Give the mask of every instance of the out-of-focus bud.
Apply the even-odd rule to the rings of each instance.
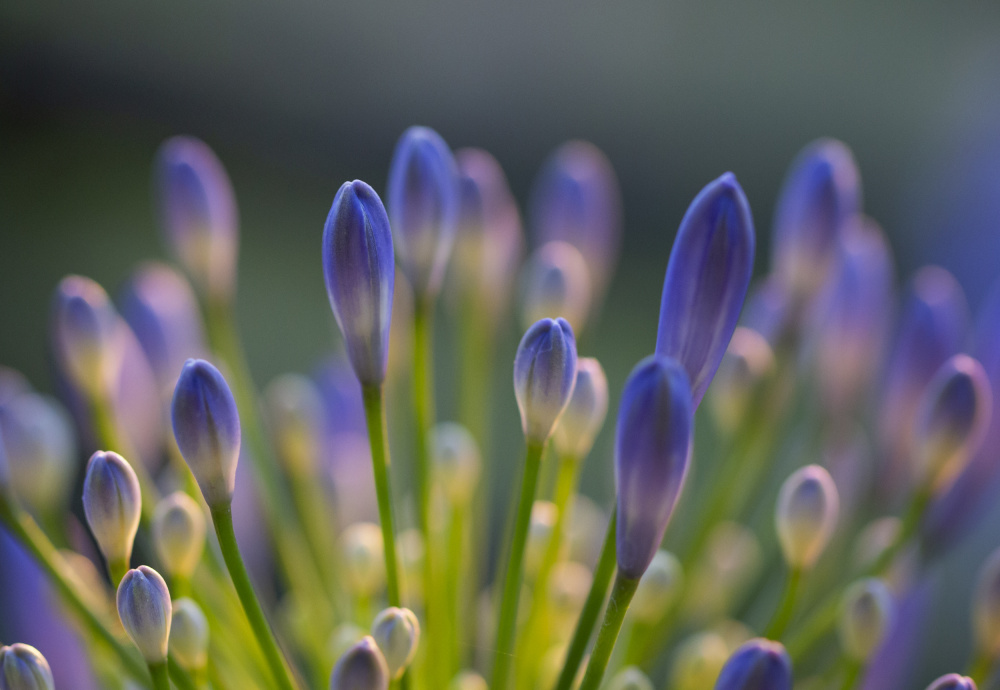
[[[174,435],[181,453],[196,479],[208,506],[214,507],[231,503],[235,485],[235,476],[241,443],[241,429],[238,411],[231,390],[219,371],[207,361],[192,359],[186,362],[177,382],[172,403],[172,416]]]
[[[894,544],[902,528],[902,522],[898,517],[890,516],[877,519],[868,524],[859,534],[854,544],[854,565],[857,571],[864,570],[874,564],[888,548]]]
[[[456,675],[449,685],[449,690],[488,690],[488,685],[485,679],[479,674],[473,671],[465,670]]]
[[[932,379],[924,393],[915,421],[913,448],[914,474],[918,485],[940,487],[946,485],[963,469],[971,454],[977,451],[992,417],[992,394],[989,380],[981,364],[967,355],[959,354],[946,361]]]
[[[683,571],[680,561],[670,552],[660,549],[656,553],[640,580],[630,607],[630,612],[635,620],[647,624],[655,624],[666,614],[680,590],[683,580]]]
[[[379,385],[384,381],[387,367],[395,272],[393,241],[386,212],[379,197],[370,186],[359,180],[342,184],[336,195],[325,225],[322,241],[322,259],[327,292],[334,315],[342,333],[350,360],[358,379],[365,385]]]
[[[344,559],[343,563],[345,583],[351,592],[357,596],[370,596],[379,591],[385,583],[385,570],[382,533],[380,527],[373,523],[363,522],[351,525],[344,530],[341,539]]]
[[[731,652],[724,639],[716,632],[701,632],[690,637],[679,645],[671,669],[669,686],[675,690],[702,690],[713,687]]]
[[[772,260],[772,269],[789,288],[800,305],[810,298],[826,279],[835,250],[835,244],[845,223],[859,214],[861,206],[860,175],[851,151],[841,141],[822,139],[811,143],[794,160],[783,185],[775,214]]]
[[[836,527],[839,511],[839,498],[835,483],[826,469],[816,465],[808,465],[796,471],[784,482],[779,493],[775,517],[775,522],[779,540],[786,563],[793,569],[811,569],[826,546]]]
[[[694,409],[688,377],[683,367],[672,358],[655,355],[642,360],[634,369],[625,384],[619,410],[615,451],[615,472],[618,498],[617,507],[617,560],[620,573],[629,578],[640,578],[652,560],[662,540],[685,479],[689,463]]]
[[[756,331],[745,327],[736,327],[715,377],[716,382],[710,397],[711,408],[720,426],[729,431],[734,430],[745,413],[755,386],[774,370],[774,354],[766,339]]]
[[[411,127],[404,132],[397,144],[392,158],[387,186],[388,209],[391,217],[392,230],[400,265],[419,299],[433,298],[439,290],[455,237],[458,208],[458,180],[456,164],[448,146],[438,133],[426,127]]]
[[[553,502],[543,500],[535,500],[532,507],[524,559],[524,568],[529,577],[537,573],[554,531],[558,516],[558,509]]]
[[[101,286],[92,280],[79,276],[68,276],[59,283],[54,298],[52,322],[52,332],[55,354],[63,374],[85,395],[91,397],[107,397],[118,380],[122,340],[118,337],[118,316],[107,294]]]
[[[849,224],[839,238],[836,259],[829,280],[818,297],[818,304],[811,309],[810,348],[814,353],[816,374],[828,409],[841,415],[868,390],[880,363],[892,309],[892,287],[893,273],[891,255],[882,231],[873,221],[859,218]]]
[[[656,349],[656,354],[674,358],[686,369],[690,382],[694,409],[698,406],[718,368],[735,329],[744,302],[753,268],[755,237],[751,212],[742,189],[732,173],[726,173],[705,187],[692,202],[682,221],[672,248],[663,286]]]
[[[165,662],[167,657],[172,615],[172,608],[170,595],[164,580],[156,571],[146,566],[128,571],[118,587],[116,600],[119,617],[126,632],[147,662],[155,664]]]
[[[140,522],[142,501],[140,486],[135,472],[126,460],[114,452],[96,451],[88,462],[83,489],[83,507],[88,524],[101,551],[108,563],[116,567],[127,567],[131,556],[133,542]]]
[[[383,654],[392,679],[399,679],[413,660],[419,643],[420,627],[417,617],[410,609],[391,607],[379,613],[372,624],[371,635],[378,645]]]
[[[653,690],[654,686],[647,676],[638,668],[633,666],[624,668],[613,676],[606,686],[606,690]]]
[[[572,498],[570,510],[566,524],[566,538],[569,547],[568,558],[584,563],[596,563],[603,545],[604,537],[609,520],[609,515],[590,498],[582,494],[577,494]]]
[[[21,643],[15,643],[9,646],[0,646],[0,690],[55,690],[55,685],[53,675],[48,663],[44,656],[35,648],[29,645]]]
[[[180,598],[172,604],[172,621],[169,634],[169,651],[181,667],[191,671],[199,670],[205,667],[208,659],[209,627],[207,619],[198,604],[189,598]]]
[[[620,193],[615,173],[607,157],[591,143],[580,141],[570,141],[558,148],[547,161],[534,184],[530,211],[531,225],[538,246],[555,239],[575,245],[587,261],[597,301],[603,296],[617,264],[622,231],[622,215]]]
[[[330,690],[387,690],[390,682],[390,674],[386,661],[375,640],[370,636],[366,636],[349,649],[337,662],[331,676]]]
[[[320,451],[320,437],[322,426],[323,400],[316,386],[309,378],[296,374],[285,374],[272,381],[265,390],[264,399],[267,416],[279,455],[292,475],[309,475],[315,467]]]
[[[15,496],[38,515],[50,515],[63,510],[68,492],[76,476],[75,457],[75,438],[71,419],[66,411],[55,399],[28,392],[13,397],[5,403],[0,403],[0,423],[10,485]]]
[[[205,517],[200,506],[186,494],[178,491],[161,500],[155,509],[152,528],[154,542],[158,555],[168,574],[175,577],[190,578],[198,564],[203,553],[207,528]]]
[[[977,650],[992,659],[1000,657],[1000,549],[996,549],[989,557],[980,570],[972,598],[972,617],[974,637]]]
[[[213,299],[226,300],[231,298],[235,290],[238,243],[238,215],[231,183],[223,166],[212,150],[203,142],[193,137],[179,136],[167,140],[160,148],[155,164],[155,187],[161,222],[169,248],[200,290]]]
[[[977,686],[972,678],[953,673],[942,676],[928,686],[927,690],[977,690]]]
[[[576,380],[571,398],[555,430],[553,440],[557,452],[564,457],[582,460],[590,451],[597,435],[603,426],[608,411],[608,386],[605,372],[596,358],[578,358]]]
[[[570,323],[576,332],[582,331],[591,307],[591,285],[586,261],[577,249],[567,242],[556,241],[547,243],[533,253],[522,271],[521,301],[522,321],[525,328],[538,320],[548,317],[563,317]]]
[[[466,428],[457,423],[445,422],[437,425],[432,431],[430,441],[430,453],[438,480],[450,502],[459,506],[467,505],[472,498],[479,479],[481,464],[479,449],[473,436]]]
[[[555,320],[546,318],[537,322],[529,328],[521,340],[516,355],[514,365],[514,389],[521,416],[523,431],[528,442],[541,444],[547,441],[567,405],[572,394],[576,379],[577,359],[576,343],[573,331],[569,323],[561,318]]]
[[[756,638],[747,642],[734,652],[721,671],[715,686],[715,690],[792,690],[792,672],[790,659],[784,647],[779,643],[760,638]]]
[[[556,564],[551,571],[548,587],[548,600],[550,604],[552,631],[557,638],[568,640],[589,592],[592,582],[592,573],[585,565],[572,561],[563,561]]]
[[[879,578],[869,578],[853,583],[845,593],[841,605],[839,632],[841,646],[846,656],[856,662],[863,663],[868,661],[882,642],[890,628],[895,610],[895,603],[892,595],[885,583]]]
[[[683,613],[697,621],[706,622],[726,614],[753,581],[762,566],[761,547],[753,531],[735,522],[721,522],[710,533],[704,555],[699,561],[688,578],[690,590],[682,601]]]

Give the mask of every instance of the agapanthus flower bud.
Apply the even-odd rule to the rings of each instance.
[[[219,371],[207,361],[192,359],[186,362],[177,382],[172,403],[172,419],[175,438],[181,453],[198,483],[204,497],[210,507],[231,503],[235,484],[235,476],[241,443],[241,429],[238,411],[231,390]]]
[[[671,253],[663,286],[656,349],[656,354],[674,358],[686,369],[691,385],[693,404],[696,409],[717,370],[735,329],[744,301],[752,272],[755,248],[755,236],[750,208],[742,189],[732,173],[726,173],[706,186],[691,203],[681,223]]]
[[[745,413],[755,386],[774,370],[774,354],[767,340],[756,331],[746,327],[736,327],[715,377],[715,382],[709,402],[719,424],[727,430],[734,430]]]
[[[0,690],[55,690],[55,685],[53,675],[48,663],[44,656],[35,648],[29,645],[21,643],[15,643],[9,646],[0,646]]]
[[[351,592],[358,596],[370,596],[380,590],[385,583],[385,569],[382,532],[379,526],[373,523],[363,522],[351,525],[345,529],[341,537],[345,584]]]
[[[161,223],[170,249],[200,289],[213,299],[229,299],[234,292],[238,244],[238,215],[231,183],[223,166],[212,150],[203,142],[193,137],[178,136],[167,140],[160,148],[155,164],[155,185]]]
[[[391,607],[379,613],[372,624],[371,635],[378,645],[384,656],[391,678],[399,679],[413,660],[419,643],[420,627],[417,617],[410,609]]]
[[[458,180],[456,164],[448,146],[438,133],[426,127],[411,127],[404,132],[396,146],[391,163],[387,187],[388,208],[392,223],[392,231],[401,267],[411,284],[418,299],[436,295],[440,287],[455,237],[458,207]]]
[[[109,395],[117,381],[120,367],[121,341],[118,336],[118,316],[106,292],[95,282],[82,276],[68,276],[61,281],[55,293],[52,321],[52,331],[55,354],[64,375],[85,395],[103,397]]]
[[[841,605],[839,628],[840,643],[845,655],[856,662],[863,663],[868,661],[882,642],[890,628],[895,611],[894,598],[883,580],[876,578],[867,578],[852,584],[845,593]]]
[[[972,678],[953,673],[942,676],[928,686],[927,690],[977,690],[977,686],[975,682]]]
[[[449,685],[449,690],[488,690],[488,685],[485,679],[479,674],[473,671],[465,670],[456,675]]]
[[[558,516],[558,509],[554,503],[544,500],[535,500],[532,507],[524,559],[525,572],[530,575],[536,574],[540,566],[554,531]]]
[[[521,340],[514,362],[514,389],[521,416],[523,430],[527,441],[535,443],[543,443],[548,439],[569,401],[575,384],[577,364],[576,340],[570,324],[562,318],[553,320],[547,318],[537,322],[529,328]]]
[[[775,214],[772,265],[773,270],[800,300],[810,297],[826,278],[836,242],[845,222],[857,215],[861,207],[860,175],[851,151],[841,141],[822,139],[808,145],[794,160],[783,185]]]
[[[780,490],[775,515],[775,523],[784,558],[791,568],[808,569],[812,567],[826,546],[836,527],[839,511],[839,497],[835,483],[827,470],[819,465],[809,465],[799,469],[787,478]]]
[[[387,367],[395,272],[393,240],[385,210],[379,197],[371,187],[359,180],[342,184],[336,195],[325,225],[322,242],[322,258],[327,292],[334,315],[342,333],[350,360],[358,379],[364,384],[377,385],[384,381]]]
[[[981,568],[977,578],[972,600],[972,617],[974,637],[977,650],[992,658],[1000,657],[1000,549],[996,549],[989,557]]]
[[[608,408],[608,388],[607,379],[603,368],[595,358],[579,358],[577,364],[576,382],[569,402],[554,432],[553,441],[558,453],[564,457],[582,460],[590,452],[596,438],[604,423]]]
[[[526,327],[540,319],[548,317],[563,317],[571,324],[575,332],[582,331],[591,307],[591,282],[586,261],[580,252],[568,242],[554,241],[544,245],[532,254],[522,272],[521,301],[522,320]]]
[[[792,690],[792,676],[791,661],[784,647],[780,643],[758,638],[749,641],[736,650],[725,664],[715,685],[715,690]]]
[[[189,578],[199,563],[204,549],[207,527],[202,508],[193,499],[183,492],[177,491],[161,500],[155,509],[152,527],[154,544],[158,555],[168,573],[176,577]]]
[[[538,245],[555,240],[565,241],[575,246],[587,261],[597,301],[605,291],[617,264],[622,231],[622,211],[618,182],[610,162],[598,148],[588,142],[571,141],[559,147],[547,161],[534,184],[531,201],[531,226]]]
[[[637,667],[631,666],[622,669],[612,677],[606,686],[606,690],[653,690],[654,686],[647,676]]]
[[[309,378],[296,374],[285,374],[272,381],[264,391],[265,409],[279,457],[292,474],[307,475],[315,468],[321,452],[321,435],[323,431],[323,400],[317,387]]]
[[[675,690],[702,690],[713,687],[730,654],[729,648],[724,638],[716,632],[708,631],[695,634],[681,643],[678,648],[671,669],[669,687]]]
[[[617,489],[617,560],[620,573],[628,578],[640,578],[652,560],[662,540],[685,479],[690,458],[693,418],[693,407],[688,377],[683,367],[672,358],[655,355],[643,360],[635,367],[626,382],[620,403],[615,446],[615,473]]]
[[[366,636],[349,649],[337,662],[331,676],[330,690],[388,690],[391,676],[386,661],[375,640],[370,636]]]
[[[165,662],[167,656],[172,614],[172,608],[170,594],[163,578],[154,570],[146,566],[128,571],[118,586],[116,600],[119,617],[126,632],[147,662],[155,664]]]
[[[967,355],[958,354],[945,362],[928,385],[919,407],[915,421],[913,448],[917,484],[940,486],[950,481],[964,466],[970,455],[977,451],[992,415],[992,394],[989,380],[981,364]]]
[[[430,454],[437,478],[452,505],[466,506],[472,498],[478,482],[481,468],[481,459],[478,447],[472,434],[462,425],[451,422],[437,424],[432,431],[430,441]]]
[[[683,581],[683,571],[680,561],[670,552],[660,549],[656,553],[645,572],[642,576],[631,603],[630,612],[635,620],[648,624],[654,624],[663,618],[679,592]]]
[[[172,619],[169,635],[169,652],[182,668],[192,671],[205,668],[208,659],[209,625],[204,613],[195,601],[185,597],[174,601],[172,605]]]
[[[88,524],[101,551],[108,563],[127,566],[132,552],[133,542],[139,526],[142,502],[140,486],[135,472],[126,460],[116,453],[109,451],[96,451],[88,462],[83,488],[83,507]]]

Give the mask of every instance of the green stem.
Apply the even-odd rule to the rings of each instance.
[[[527,441],[525,466],[504,581],[496,641],[492,689],[497,690],[506,690],[512,667],[515,648],[516,627],[519,598],[523,577],[523,560],[544,447],[544,443]]]
[[[204,669],[198,670],[190,673],[178,664],[171,654],[167,661],[167,669],[170,678],[179,690],[197,690],[198,686],[204,684],[195,679],[203,675]]]
[[[993,666],[993,660],[989,655],[982,651],[976,654],[966,674],[966,675],[972,678],[978,686],[984,685],[989,676],[991,670]]]
[[[639,583],[639,578],[630,578],[618,573],[599,633],[580,690],[597,690],[602,680],[622,626],[631,600]]]
[[[607,595],[609,586],[617,565],[616,554],[616,540],[617,506],[613,506],[611,515],[602,549],[593,576],[592,585],[582,610],[571,642],[568,649],[565,662],[556,686],[556,690],[570,690],[576,678],[578,669],[584,656],[591,634]]]
[[[466,600],[466,589],[467,583],[462,581],[462,574],[467,557],[466,542],[466,515],[468,511],[468,504],[452,506],[448,529],[448,546],[446,551],[447,565],[447,574],[444,581],[448,605],[449,630],[445,637],[450,647],[445,658],[448,665],[447,671],[449,677],[459,670],[462,664],[462,646],[467,639],[463,624],[465,619],[463,605]]]
[[[166,661],[157,663],[149,663],[148,666],[150,674],[152,678],[154,690],[170,690],[170,685]]]
[[[764,633],[764,637],[774,640],[780,639],[793,617],[803,573],[802,568],[794,567],[789,571],[782,597],[771,621]]]
[[[841,690],[852,690],[860,677],[863,670],[863,665],[857,661],[845,660],[844,665],[844,674],[841,686]]]
[[[232,518],[231,504],[219,506],[211,506],[211,515],[222,553],[228,570],[241,603],[258,643],[262,650],[275,680],[283,690],[296,690],[296,684],[280,650],[255,593],[236,541]]]
[[[113,588],[117,590],[118,585],[119,585],[129,569],[129,564],[127,560],[123,558],[121,559],[114,559],[108,562],[109,574]],[[182,596],[178,594],[177,596]]]

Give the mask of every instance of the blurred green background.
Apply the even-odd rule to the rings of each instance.
[[[363,178],[381,192],[395,139],[410,123],[434,126],[453,147],[479,145],[497,155],[522,203],[544,158],[570,137],[588,139],[607,152],[621,180],[626,223],[622,261],[600,323],[587,336],[583,348],[606,363],[614,400],[631,366],[653,348],[663,272],[675,230],[687,203],[704,184],[726,170],[735,171],[750,199],[759,232],[758,273],[767,269],[772,206],[786,167],[798,149],[816,136],[836,136],[852,145],[863,172],[866,211],[883,224],[894,246],[902,279],[929,261],[955,271],[975,306],[997,273],[1000,236],[1000,3],[804,3],[527,1],[493,3],[295,2],[50,3],[8,0],[0,5],[0,363],[22,370],[40,389],[51,388],[46,333],[48,304],[55,282],[68,272],[92,276],[113,292],[137,261],[165,255],[152,212],[149,165],[160,141],[175,133],[195,134],[212,145],[231,173],[242,215],[239,315],[251,364],[259,384],[286,370],[308,371],[338,338],[323,288],[318,241],[335,190],[344,179]],[[995,511],[943,572],[933,653],[923,656],[925,674],[965,664],[969,583],[980,560],[1000,539],[1000,513]],[[515,455],[519,436],[508,367],[516,341],[512,332],[502,347],[497,376],[498,456]],[[610,423],[587,470],[585,489],[600,500],[610,496]],[[438,355],[442,371],[441,418],[454,411],[446,341]]]

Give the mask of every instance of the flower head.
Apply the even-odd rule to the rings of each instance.
[[[203,554],[207,528],[205,517],[200,506],[185,493],[178,491],[161,500],[155,509],[152,528],[154,544],[161,561],[169,574],[188,579],[193,573]]]
[[[161,663],[166,661],[172,616],[172,608],[170,594],[162,577],[154,570],[146,566],[128,571],[118,587],[116,600],[118,613],[125,631],[148,663]]]
[[[0,646],[0,690],[54,690],[55,684],[52,672],[46,659],[37,649],[29,645],[21,643],[15,643],[9,646]]]
[[[715,690],[792,690],[792,678],[791,661],[784,647],[780,643],[758,638],[747,642],[737,649],[725,664],[715,684]]]
[[[553,241],[542,246],[532,255],[523,271],[522,286],[522,318],[528,325],[546,317],[563,317],[571,324],[576,332],[582,331],[591,307],[591,282],[586,261],[580,252],[572,245],[565,242]]]
[[[385,659],[374,638],[370,634],[350,648],[337,662],[331,677],[330,690],[388,690],[391,676]]]
[[[940,677],[928,686],[927,690],[977,690],[977,686],[975,682],[972,678],[953,673]]]
[[[839,497],[835,483],[827,470],[817,465],[808,465],[794,472],[783,484],[780,491],[775,516],[776,526],[782,550],[789,567],[807,569],[813,566],[832,536],[839,515]]]
[[[172,615],[169,636],[169,652],[182,668],[192,671],[205,668],[208,660],[209,626],[207,619],[198,604],[189,598],[181,598],[172,603]]]
[[[529,328],[521,340],[514,362],[514,387],[525,436],[530,442],[543,443],[548,439],[570,399],[576,379],[577,357],[575,337],[570,324],[561,317],[555,320],[546,318],[537,322]]]
[[[420,632],[419,622],[414,612],[404,608],[391,607],[379,613],[372,624],[371,635],[375,640],[383,654],[391,677],[396,680],[401,677],[415,656],[419,642]]]
[[[56,291],[53,305],[52,328],[53,341],[56,357],[64,375],[86,396],[108,396],[116,385],[119,372],[122,343],[118,335],[118,315],[105,290],[93,280],[79,276],[68,276],[61,281]]]
[[[83,506],[87,521],[102,553],[109,563],[128,563],[131,555],[133,543],[140,522],[142,501],[140,486],[135,472],[125,459],[113,452],[96,451],[88,462],[83,489]]]
[[[851,659],[862,663],[868,661],[885,638],[891,626],[895,610],[895,603],[892,595],[885,583],[879,578],[868,578],[852,584],[845,593],[842,601],[839,627],[840,641],[845,654]]]
[[[559,454],[581,460],[590,452],[596,437],[604,423],[608,408],[608,384],[603,368],[595,358],[578,358],[576,380],[570,400],[554,433],[554,442]]]

